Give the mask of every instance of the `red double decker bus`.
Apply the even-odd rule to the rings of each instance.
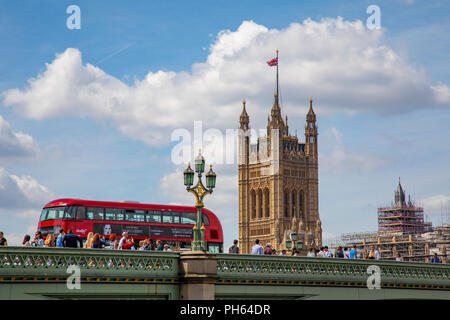
[[[108,239],[110,234],[114,233],[120,238],[123,232],[126,232],[137,241],[148,238],[159,239],[173,247],[184,248],[189,248],[193,239],[192,229],[197,220],[197,211],[196,207],[149,204],[142,204],[135,202],[107,202],[76,199],[59,199],[46,204],[42,211],[38,225],[38,229],[45,236],[50,233],[59,234],[60,227],[67,231],[71,227],[73,232],[85,240],[89,232],[98,233]],[[202,208],[202,221],[205,227],[205,239],[208,251],[218,253],[223,252],[223,233],[221,223],[215,214],[208,209]]]

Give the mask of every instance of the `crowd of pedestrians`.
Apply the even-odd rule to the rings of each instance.
[[[322,246],[318,248],[310,247],[307,251],[306,257],[329,258],[352,259],[367,259],[380,260],[381,256],[379,250],[373,245],[371,246],[369,251],[358,252],[357,248],[354,244],[352,247],[344,247],[340,246],[335,250],[334,254],[329,250],[328,246]],[[258,255],[272,255],[287,256],[287,251],[283,249],[279,255],[270,243],[267,243],[264,249],[260,244],[260,241],[257,239],[251,250],[251,254]],[[238,240],[234,240],[233,246],[229,247],[229,253],[239,253]],[[442,263],[436,252],[433,257],[426,262],[432,263]],[[300,251],[293,247],[291,256],[300,256]],[[395,261],[404,261],[400,253],[396,253]]]
[[[67,230],[67,234],[63,228],[61,228],[58,235],[50,233],[46,235],[45,240],[41,231],[36,232],[33,241],[30,235],[25,235],[21,246],[32,247],[49,247],[72,248],[86,248],[101,249],[103,248],[121,250],[138,250],[161,251],[173,251],[168,244],[158,240],[154,243],[152,239],[148,238],[136,243],[133,237],[130,237],[127,232],[123,232],[122,236],[120,237],[113,233],[107,239],[98,233],[89,232],[84,243],[80,236],[74,234],[72,229]],[[6,246],[7,242],[2,232],[0,232],[0,246]]]
[[[150,238],[142,240],[138,243],[124,231],[121,237],[113,233],[106,239],[98,233],[89,232],[85,242],[77,235],[73,233],[72,229],[67,230],[67,234],[62,227],[57,235],[50,233],[46,235],[45,240],[41,231],[37,231],[32,241],[30,235],[25,235],[22,244],[23,246],[38,247],[82,248],[91,248],[98,249],[105,248],[117,250],[137,250],[160,251],[172,251],[169,245],[159,240],[154,241]],[[310,247],[307,251],[306,257],[330,258],[351,259],[369,259],[380,260],[381,256],[379,251],[372,245],[369,251],[358,252],[355,245],[350,248],[340,246],[335,250],[334,254],[329,250],[328,246],[322,246],[318,248]],[[287,250],[283,249],[279,253],[272,247],[271,243],[267,243],[264,248],[260,245],[260,241],[256,240],[251,250],[251,254],[258,255],[271,255],[288,256]],[[234,240],[233,245],[229,247],[228,253],[233,254],[240,254],[238,240]],[[426,261],[432,263],[443,263],[436,253]],[[7,246],[8,244],[3,232],[0,231],[0,246]],[[293,247],[290,256],[301,256],[300,251]],[[397,261],[404,261],[403,257],[397,252],[395,259]]]

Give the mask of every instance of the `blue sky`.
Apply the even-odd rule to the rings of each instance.
[[[427,216],[435,223],[441,222],[441,204],[447,205],[450,198],[449,148],[450,128],[450,67],[448,57],[450,42],[449,1],[322,1],[318,2],[266,1],[128,1],[0,1],[0,112],[2,128],[0,140],[0,201],[0,227],[10,239],[19,239],[36,228],[38,212],[46,200],[60,197],[188,204],[194,200],[183,189],[179,166],[171,162],[171,152],[176,143],[169,139],[174,129],[183,128],[192,131],[194,120],[203,120],[205,128],[236,128],[243,98],[247,99],[251,124],[262,129],[273,99],[273,70],[265,66],[264,61],[273,57],[276,48],[280,49],[280,78],[284,111],[288,114],[291,131],[297,130],[301,138],[309,97],[313,95],[319,128],[319,209],[326,238],[346,232],[376,230],[376,207],[392,202],[399,175],[405,190],[425,207]],[[227,244],[237,237],[237,165],[217,165],[218,187],[206,204],[222,218]],[[372,32],[366,28],[367,7],[374,4],[380,6],[382,30]],[[66,8],[74,3],[81,8],[81,30],[68,30]]]

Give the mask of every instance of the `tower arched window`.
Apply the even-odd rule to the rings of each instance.
[[[258,217],[261,218],[263,217],[263,200],[262,191],[260,188],[258,191],[258,200],[259,204],[258,209],[259,213],[258,211]]]
[[[292,212],[292,214],[291,212],[292,217],[296,216],[296,198],[297,194],[296,190],[293,190],[292,193],[292,209],[291,207]]]
[[[256,195],[255,190],[252,190],[250,194],[251,206],[251,214],[252,218],[256,218]]]
[[[304,193],[302,189],[299,193],[299,215],[302,216],[304,215]]]
[[[289,198],[288,194],[289,196],[288,190],[285,190],[284,193],[284,215],[285,217],[289,217]]]
[[[265,191],[265,217],[270,217],[270,193],[269,189],[266,188]]]

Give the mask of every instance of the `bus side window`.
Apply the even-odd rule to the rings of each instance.
[[[74,219],[75,217],[76,211],[76,207],[74,206],[67,206],[69,207],[65,207],[64,219]]]
[[[105,220],[123,220],[123,210],[118,208],[106,208],[105,211]]]
[[[161,223],[161,212],[157,210],[149,210],[147,215],[146,217],[146,221],[152,223]]]
[[[48,210],[49,209],[43,209],[40,217],[40,221],[45,221],[47,216]]]
[[[180,223],[180,212],[172,212],[173,219],[173,223],[178,224]]]
[[[172,212],[167,212],[163,211],[162,214],[162,223],[173,223],[173,221]]]
[[[103,208],[93,207],[88,207],[87,212],[87,218],[90,220],[103,220],[104,215]]]
[[[83,220],[87,219],[86,218],[86,208],[81,206],[79,206],[78,208],[77,206],[76,215],[76,219]]]
[[[49,208],[46,220],[54,220],[56,216],[57,208],[53,207],[54,208]]]
[[[202,221],[205,226],[208,226],[210,224],[209,219],[206,215],[207,214],[202,213]]]
[[[57,207],[56,210],[55,219],[63,219],[64,217],[64,212],[66,207]]]
[[[188,224],[192,225],[196,223],[196,213],[194,212],[183,212],[181,215],[181,224]]]
[[[145,210],[138,210],[130,209],[126,209],[125,219],[126,221],[135,222],[145,222]]]

